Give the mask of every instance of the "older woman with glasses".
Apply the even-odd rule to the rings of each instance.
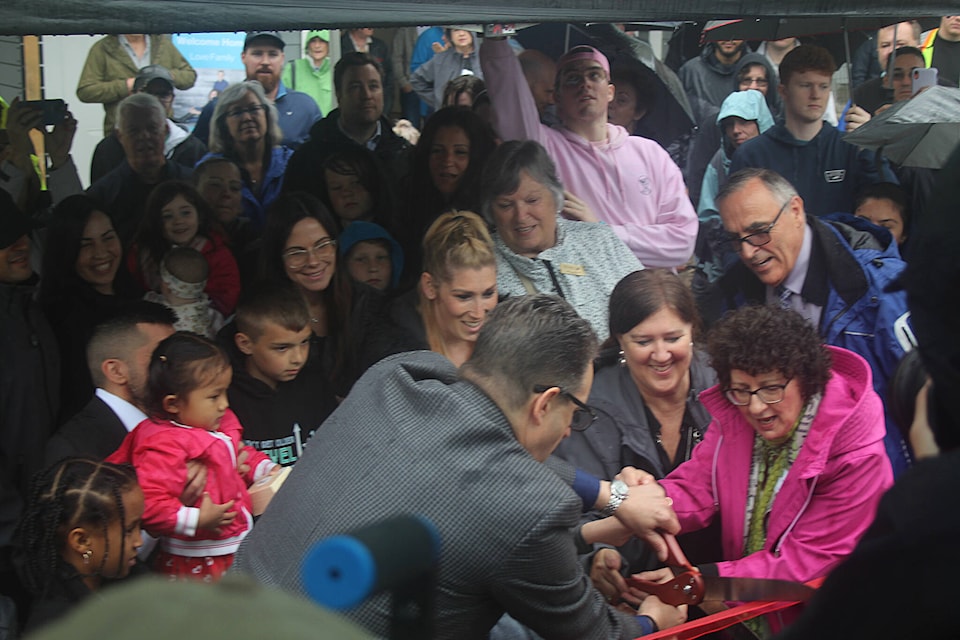
[[[719,518],[723,553],[717,564],[700,564],[701,573],[720,576],[771,578],[804,582],[826,575],[848,555],[873,518],[881,494],[892,484],[892,470],[882,442],[885,431],[883,405],[871,385],[871,368],[860,356],[844,349],[823,345],[815,329],[797,313],[769,306],[743,307],[722,319],[708,337],[707,351],[720,383],[701,394],[701,401],[715,419],[691,458],[659,482],[673,502],[683,532],[700,530]],[[644,578],[660,580],[673,576],[668,568],[640,575]],[[784,621],[767,619],[758,624],[777,626]]]
[[[280,145],[283,135],[279,126],[277,108],[269,102],[260,83],[255,81],[246,81],[229,86],[220,95],[212,118],[213,122],[208,145],[211,152],[200,161],[213,157],[225,157],[237,163],[241,170],[243,185],[242,195],[244,216],[250,219],[257,229],[262,229],[265,223],[266,211],[281,192],[286,165],[293,151]]]
[[[319,366],[338,397],[343,398],[365,369],[385,356],[407,350],[413,341],[402,330],[389,323],[386,300],[379,290],[353,280],[346,268],[339,268],[337,257],[338,227],[333,216],[316,197],[304,192],[293,192],[281,196],[271,207],[264,233],[261,253],[260,278],[265,281],[289,281],[295,284],[307,302],[313,334],[309,367]]]

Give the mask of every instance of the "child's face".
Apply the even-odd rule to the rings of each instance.
[[[105,578],[116,579],[127,576],[131,567],[135,564],[137,552],[142,545],[141,522],[144,511],[144,493],[137,484],[121,494],[125,518],[123,522],[118,518],[108,525],[105,537],[101,530],[91,527],[89,531],[90,537],[90,550],[92,554],[92,565],[101,566],[100,575]]]
[[[250,375],[274,388],[280,383],[293,380],[306,364],[310,346],[311,328],[308,324],[299,331],[292,331],[274,322],[266,321],[260,336],[255,340],[242,333],[236,334],[236,343],[241,352],[248,356],[246,360],[246,370]]]
[[[185,398],[174,396],[168,396],[164,406],[177,422],[191,427],[200,428],[210,431],[216,431],[228,406],[227,391],[232,378],[232,370],[226,366],[222,371],[204,381],[201,386],[190,391]]]
[[[361,219],[366,219],[371,215],[372,203],[372,198],[369,192],[362,184],[358,176],[354,175],[342,175],[329,170],[325,172],[327,188],[332,206],[336,215],[345,221],[351,221]]]
[[[349,251],[346,262],[349,273],[354,280],[365,283],[380,290],[384,290],[390,285],[392,273],[391,257],[387,248],[380,241],[360,241]]]
[[[177,195],[161,209],[162,230],[164,238],[176,246],[188,246],[198,233],[199,220],[196,208],[182,195]]]

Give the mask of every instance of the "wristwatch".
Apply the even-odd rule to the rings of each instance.
[[[614,514],[623,502],[628,496],[629,488],[625,482],[621,480],[613,480],[610,485],[610,497],[607,504],[600,513],[604,517],[608,517]]]

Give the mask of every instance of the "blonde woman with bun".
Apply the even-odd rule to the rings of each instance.
[[[492,239],[483,219],[475,213],[464,211],[451,211],[441,215],[428,228],[423,241],[423,270],[416,290],[398,298],[393,307],[393,319],[410,334],[419,337],[420,347],[442,354],[459,367],[471,356],[478,335],[488,312],[497,304],[496,262]]]

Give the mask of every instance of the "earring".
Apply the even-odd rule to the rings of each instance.
[[[85,565],[88,565],[92,556],[92,551],[88,549],[81,554]]]
[[[691,349],[694,345],[694,341],[692,340],[691,340],[690,345]]]
[[[619,358],[618,359],[618,363],[621,367],[626,365],[626,361],[624,351],[621,349],[618,354]]]

